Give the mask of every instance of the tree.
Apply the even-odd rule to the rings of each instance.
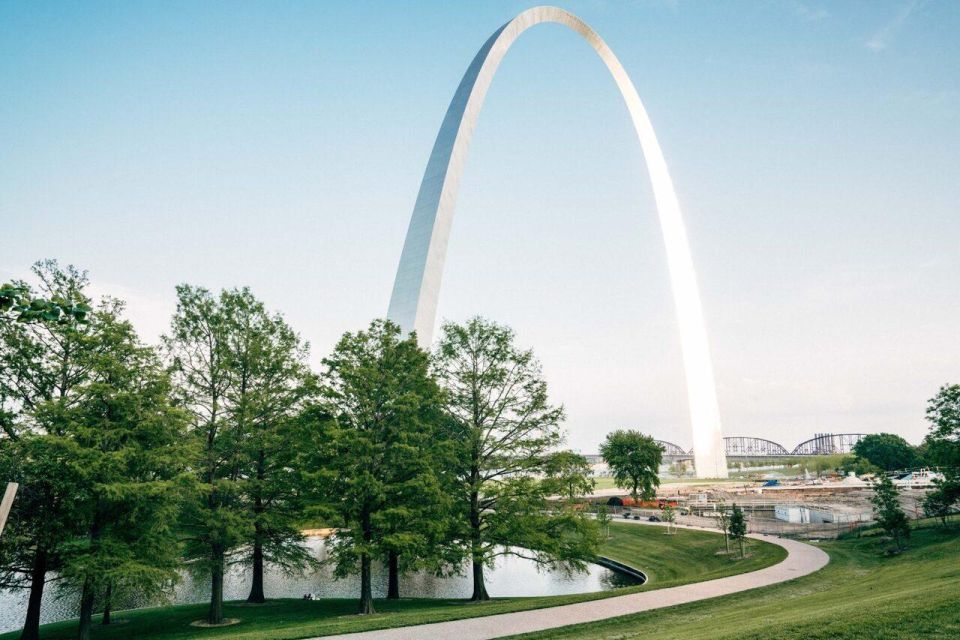
[[[943,478],[935,481],[936,487],[927,497],[931,511],[941,518],[946,525],[946,516],[953,511],[960,499],[960,385],[944,385],[939,390],[936,396],[929,401],[926,416],[931,425],[930,430],[924,441],[925,456],[932,465],[939,465]]]
[[[48,431],[59,427],[76,447],[77,462],[83,466],[82,483],[74,486],[85,505],[85,534],[72,543],[65,553],[61,575],[74,584],[80,592],[79,639],[89,640],[94,601],[115,588],[135,591],[141,595],[157,594],[176,579],[179,547],[172,524],[176,521],[179,499],[177,477],[188,454],[184,446],[185,415],[170,404],[170,382],[154,350],[141,344],[129,322],[119,319],[120,304],[104,304],[92,317],[94,347],[85,354],[90,360],[88,381],[83,384],[80,400],[68,408],[54,401],[37,409],[38,422]]]
[[[344,525],[333,540],[332,556],[336,559],[338,576],[356,572],[358,563],[361,580],[359,614],[374,613],[371,564],[374,558],[391,556],[391,574],[398,575],[401,556],[414,557],[428,552],[437,527],[444,526],[434,505],[443,497],[432,463],[432,450],[438,438],[440,391],[429,371],[429,355],[417,346],[415,335],[404,338],[399,327],[390,321],[374,320],[366,331],[345,334],[325,362],[325,395],[335,419],[332,435],[333,451],[327,462],[331,507]]]
[[[601,455],[610,468],[617,486],[624,489],[629,489],[632,500],[649,499],[655,496],[655,491],[659,484],[658,470],[662,460],[663,448],[651,437],[634,430],[621,430],[608,434],[600,449]]]
[[[926,417],[931,426],[925,441],[927,452],[927,456],[931,463],[954,469],[960,469],[960,385],[943,385],[935,396],[928,402]]]
[[[854,454],[881,469],[889,471],[908,468],[914,466],[917,461],[916,449],[898,435],[887,433],[866,435],[853,448]]]
[[[727,510],[724,501],[720,500],[716,506],[718,527],[719,526],[724,535],[725,549],[726,553],[729,555],[730,551],[729,546],[731,515]]]
[[[84,384],[89,378],[91,359],[85,356],[96,346],[90,335],[94,329],[85,322],[47,320],[41,312],[38,321],[0,322],[0,427],[4,437],[0,439],[0,449],[10,462],[8,479],[19,482],[20,488],[12,510],[10,522],[0,543],[0,583],[8,587],[29,589],[30,593],[21,639],[34,640],[39,636],[40,605],[48,575],[62,568],[65,546],[85,529],[86,503],[77,488],[84,486],[85,468],[79,461],[78,445],[66,435],[64,421],[48,421],[41,426],[36,417],[41,407],[49,414],[67,410],[82,400]],[[83,292],[88,283],[87,275],[71,266],[62,269],[55,261],[44,261],[33,265],[33,272],[39,282],[36,292],[24,282],[13,283],[25,298],[53,300],[67,308],[88,309],[91,301]]]
[[[29,590],[28,602],[20,640],[35,640],[39,638],[40,607],[46,585],[52,572],[62,569],[65,552],[71,540],[83,533],[86,502],[76,503],[77,487],[83,486],[86,476],[82,458],[78,454],[78,447],[66,437],[25,432],[19,439],[0,438],[0,465],[20,487],[0,544],[0,588]]]
[[[734,502],[729,518],[729,536],[737,542],[739,546],[740,556],[741,560],[745,557],[744,548],[744,543],[747,532],[747,526],[744,511]]]
[[[676,511],[671,505],[667,504],[662,511],[662,515],[663,521],[667,523],[667,533],[670,534],[674,533],[674,526],[676,518]]]
[[[208,290],[181,284],[177,289],[178,303],[169,334],[163,338],[170,359],[178,400],[190,413],[190,433],[199,453],[192,463],[196,475],[193,496],[185,502],[182,513],[185,553],[195,571],[211,576],[211,594],[207,622],[220,625],[223,621],[223,579],[227,556],[254,536],[253,515],[245,498],[244,472],[248,469],[246,456],[247,435],[230,415],[237,409],[231,405],[237,379],[232,366],[229,340],[232,327],[222,295],[218,301]]]
[[[878,525],[889,535],[893,538],[897,551],[903,550],[902,539],[909,537],[910,533],[909,521],[899,502],[899,491],[888,476],[882,476],[874,484],[874,494],[871,500],[874,506],[874,512]]]
[[[610,536],[610,525],[612,518],[608,506],[604,504],[597,504],[596,519],[604,540],[608,540]]]
[[[549,404],[546,383],[532,351],[519,349],[514,343],[513,330],[475,316],[465,324],[445,323],[435,354],[436,373],[446,393],[447,426],[458,448],[457,487],[455,496],[462,529],[463,551],[471,564],[474,602],[489,600],[484,581],[484,567],[492,564],[496,557],[506,554],[518,555],[548,566],[562,564],[576,569],[583,567],[583,559],[592,556],[598,544],[596,523],[571,509],[548,512],[545,505],[552,485],[539,479],[547,474],[550,453],[563,441],[559,426],[564,416],[563,408]]]
[[[572,451],[567,450],[557,452],[548,456],[545,467],[545,472],[556,492],[564,497],[567,501],[572,502],[579,496],[586,495],[593,491],[595,484],[594,479],[590,477],[591,471],[591,466],[585,457]]]
[[[939,518],[945,527],[947,523],[947,518],[953,513],[953,505],[956,500],[950,493],[939,486],[924,497],[923,502],[924,513],[929,517]]]
[[[294,419],[318,391],[316,378],[307,365],[308,347],[279,314],[270,314],[247,288],[222,291],[219,302],[226,327],[224,362],[231,380],[226,389],[225,415],[230,428],[238,435],[237,450],[245,500],[253,527],[251,538],[242,550],[241,560],[252,565],[251,590],[247,602],[264,603],[264,566],[267,562],[289,573],[298,573],[315,562],[297,525],[304,507],[301,480],[295,462],[301,442],[300,424]]]
[[[84,323],[91,310],[88,304],[83,302],[71,301],[56,297],[51,300],[33,297],[30,287],[22,283],[7,283],[0,286],[0,320],[4,321],[33,322],[46,322],[64,324],[75,322]]]

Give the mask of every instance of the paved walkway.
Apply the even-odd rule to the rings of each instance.
[[[788,551],[788,557],[780,563],[754,572],[702,582],[586,602],[520,612],[501,614],[444,622],[323,637],[322,640],[421,640],[426,639],[485,640],[582,623],[601,621],[614,617],[716,597],[779,583],[812,573],[824,567],[829,561],[829,556],[821,549],[805,543],[752,533],[749,537],[779,545]]]

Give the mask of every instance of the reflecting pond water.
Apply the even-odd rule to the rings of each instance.
[[[593,592],[638,584],[636,579],[591,563],[585,573],[567,574],[561,571],[551,572],[541,569],[532,561],[511,556],[497,558],[495,569],[484,572],[488,591],[494,597],[525,597]],[[302,577],[291,577],[269,567],[265,571],[265,591],[268,598],[301,597],[306,593],[312,593],[319,598],[355,598],[359,590],[359,576],[336,579],[332,576],[332,567],[325,566]],[[468,598],[472,592],[472,580],[469,574],[444,578],[421,572],[403,576],[400,583],[401,597]],[[75,593],[56,587],[54,582],[45,589],[41,619],[44,623],[77,617],[77,597]],[[0,632],[20,629],[26,609],[27,592],[0,592]],[[197,580],[187,574],[176,587],[169,603],[178,604],[207,601],[209,594],[208,579]],[[224,594],[225,600],[241,600],[247,597],[250,587],[250,569],[238,566],[231,568],[225,579]],[[384,567],[376,567],[373,586],[375,597],[385,597],[387,590],[387,575]],[[325,540],[311,537],[307,544],[321,561],[327,557]],[[124,603],[122,608],[143,607],[162,603],[132,600]]]

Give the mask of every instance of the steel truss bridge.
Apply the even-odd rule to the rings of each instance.
[[[762,438],[739,436],[724,438],[727,459],[750,459],[842,454],[850,454],[853,448],[866,434],[817,434],[812,438],[802,442],[790,450],[778,443]],[[664,449],[664,461],[692,460],[694,452],[669,441],[656,440]]]

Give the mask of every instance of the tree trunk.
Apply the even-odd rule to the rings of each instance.
[[[740,558],[742,559],[745,557],[744,552],[744,541],[742,537],[740,539],[739,537]]]
[[[36,552],[31,573],[31,586],[25,622],[19,640],[39,640],[39,631],[40,611],[48,560],[46,550],[41,548]]]
[[[473,594],[470,601],[480,602],[489,601],[490,598],[486,590],[484,581],[483,570],[484,566],[482,560],[478,561],[475,557],[472,562],[473,590]]]
[[[372,595],[371,559],[369,553],[365,552],[361,554],[361,588],[359,612],[360,615],[371,614],[375,613]],[[371,542],[372,538],[371,520],[369,510],[365,508],[361,517],[361,523],[364,542],[368,544]]]
[[[111,624],[112,591],[113,587],[112,582],[107,584],[104,597],[104,604],[102,622],[104,626]]]
[[[471,553],[473,580],[473,593],[470,600],[477,602],[488,601],[490,598],[486,590],[483,577],[483,563],[481,518],[479,498],[479,492],[475,490],[471,492],[470,516],[471,532]],[[478,472],[474,470],[472,478],[477,479]],[[473,487],[478,486],[478,481],[473,481]]]
[[[371,565],[370,555],[364,552],[361,556],[361,588],[359,614],[363,615],[376,613],[374,608],[372,594]]]
[[[254,528],[253,567],[253,577],[251,590],[247,599],[247,603],[265,603],[265,598],[263,584],[264,568],[263,545],[264,540],[263,527],[261,520],[265,509],[261,493],[265,472],[265,452],[262,448],[258,453],[257,466],[257,494],[254,500]]]
[[[387,598],[396,600],[400,598],[399,591],[399,554],[392,550],[388,552],[388,593]]]
[[[255,538],[253,550],[253,566],[252,587],[246,602],[259,604],[265,602],[264,587],[264,566],[263,547],[261,531],[261,527],[258,522],[255,526]]]
[[[211,548],[213,561],[211,575],[211,596],[207,621],[210,624],[221,624],[223,621],[223,588],[224,566],[224,551],[221,545],[215,543]]]
[[[90,640],[91,627],[94,602],[94,590],[89,580],[85,580],[82,588],[80,602],[78,633],[78,640]]]

